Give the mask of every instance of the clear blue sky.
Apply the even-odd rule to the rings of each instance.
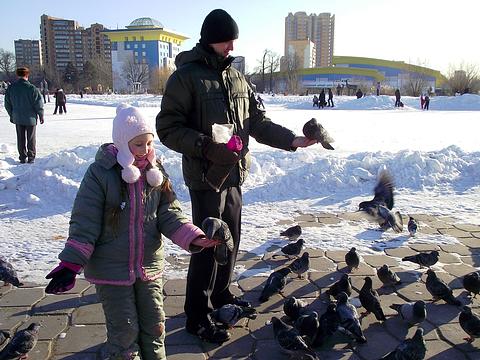
[[[137,0],[46,0],[23,0],[20,4],[12,0],[0,0],[1,19],[0,24],[0,48],[14,52],[14,39],[39,39],[40,16],[44,14],[78,21],[81,26],[87,27],[93,23],[100,23],[111,29],[122,28],[138,17],[152,17],[160,21],[166,28],[178,31],[190,37],[183,45],[183,50],[190,49],[198,41],[201,25],[206,14],[216,8],[222,8],[229,12],[239,25],[240,33],[233,55],[242,55],[246,57],[249,70],[254,68],[264,49],[270,49],[283,56],[284,30],[284,20],[289,12],[305,11],[311,13],[329,12],[336,15],[334,55],[361,56],[404,61],[427,66],[446,73],[451,65],[474,64],[480,69],[480,55],[478,19],[480,4],[479,0],[332,0],[328,1],[310,0],[217,1],[213,0],[187,1]]]

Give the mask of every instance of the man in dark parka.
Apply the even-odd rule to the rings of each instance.
[[[246,301],[236,297],[230,291],[229,286],[235,263],[240,240],[242,197],[241,188],[250,168],[249,137],[253,136],[258,142],[287,151],[294,151],[298,147],[308,147],[316,142],[303,137],[298,137],[291,131],[270,121],[259,107],[253,91],[243,75],[230,65],[234,58],[229,55],[238,36],[238,28],[234,19],[225,10],[217,9],[208,14],[202,26],[200,42],[191,50],[180,53],[176,58],[177,69],[168,80],[159,113],[156,119],[157,132],[162,143],[168,147],[182,154],[182,166],[185,183],[189,189],[192,206],[193,223],[199,226],[205,218],[210,216],[220,218],[228,224],[235,245],[226,265],[218,265],[216,275],[212,277],[216,266],[213,249],[207,249],[191,256],[187,281],[185,309],[187,331],[197,335],[203,340],[216,343],[222,343],[230,338],[229,332],[218,327],[209,319],[209,298],[214,309],[229,303],[249,305]],[[224,143],[219,143],[213,140],[212,128],[214,124],[228,126],[243,142],[243,149],[237,153],[228,150]],[[230,166],[234,168],[216,192],[206,179],[212,166]]]

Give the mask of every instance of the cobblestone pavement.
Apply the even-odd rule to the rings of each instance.
[[[386,263],[395,270],[402,280],[402,284],[394,289],[380,289],[381,301],[388,320],[379,324],[372,314],[362,318],[362,324],[368,343],[364,345],[357,345],[344,335],[335,335],[329,343],[317,350],[320,359],[354,359],[373,360],[394,349],[406,336],[412,337],[417,327],[408,329],[388,307],[393,302],[427,300],[427,320],[420,325],[424,328],[427,347],[427,359],[469,360],[480,359],[480,338],[469,344],[463,339],[466,335],[460,327],[458,321],[459,309],[442,301],[432,304],[424,283],[425,279],[424,270],[419,268],[407,271],[399,266],[401,257],[425,250],[439,250],[443,271],[437,271],[438,275],[450,285],[463,304],[470,304],[478,314],[480,305],[480,297],[471,300],[462,286],[461,276],[480,268],[480,225],[456,224],[452,218],[415,214],[415,218],[420,222],[420,233],[449,235],[459,239],[459,244],[416,244],[383,250],[377,255],[364,255],[364,262],[352,275],[354,290],[352,297],[357,297],[365,276],[372,276],[375,290],[381,286],[374,269]],[[310,249],[312,270],[306,279],[291,278],[282,295],[277,295],[261,305],[258,298],[266,278],[257,276],[239,279],[232,290],[251,301],[259,313],[255,320],[243,320],[233,329],[231,340],[221,346],[203,343],[185,331],[183,306],[185,294],[185,279],[166,280],[164,289],[167,318],[167,351],[169,360],[232,359],[288,359],[275,342],[271,326],[267,325],[272,316],[282,316],[283,298],[289,296],[302,297],[311,307],[321,312],[325,311],[327,302],[324,290],[337,280],[345,270],[344,255],[348,249],[340,251],[326,251]],[[13,331],[23,328],[33,321],[42,323],[39,341],[29,356],[29,360],[62,359],[97,359],[97,354],[105,338],[104,317],[93,286],[81,278],[73,290],[61,295],[45,295],[43,288],[30,283],[19,289],[6,286],[0,287],[0,329]],[[279,249],[273,249],[262,257],[246,252],[239,253],[238,264],[247,269],[267,269],[282,266],[289,260],[271,255]],[[291,221],[304,227],[338,223],[342,221],[357,221],[354,213],[301,215]],[[172,264],[184,268],[189,260],[168,258]]]

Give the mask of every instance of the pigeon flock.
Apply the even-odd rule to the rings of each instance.
[[[358,299],[351,299],[352,293],[351,275],[362,265],[362,259],[354,246],[345,255],[346,268],[341,278],[323,291],[327,296],[321,298],[323,302],[327,302],[327,307],[323,315],[308,307],[307,303],[283,292],[288,281],[293,280],[291,274],[300,278],[310,270],[309,252],[303,252],[305,241],[302,237],[301,225],[296,225],[279,232],[281,236],[291,241],[278,252],[284,255],[291,263],[273,271],[264,284],[259,301],[264,303],[277,293],[287,296],[283,303],[284,317],[273,317],[271,321],[275,338],[282,351],[297,359],[318,359],[314,349],[322,346],[337,333],[345,334],[353,344],[364,344],[369,340],[363,332],[361,319],[371,313],[379,323],[387,320],[382,303],[382,298],[373,286],[372,278],[368,276],[364,277],[364,282],[359,292]],[[436,273],[431,267],[439,261],[440,252],[430,251],[403,257],[401,261],[414,263],[426,269],[425,288],[431,296],[431,303],[442,301],[459,309],[459,325],[468,336],[464,340],[471,342],[480,336],[480,316],[456,299],[451,288]],[[406,302],[398,296],[398,303],[394,303],[389,306],[408,327],[418,326],[414,336],[403,340],[395,349],[380,359],[389,359],[420,360],[425,358],[427,350],[422,322],[428,318],[425,301]],[[398,210],[394,210],[394,183],[392,177],[386,170],[382,170],[374,190],[374,199],[360,203],[358,211],[362,212],[379,225],[381,231],[391,230],[397,233],[404,232],[402,216]],[[391,288],[396,295],[395,289],[402,284],[402,279],[385,263],[376,269],[378,278],[382,284],[383,289]],[[463,285],[473,299],[480,293],[480,274],[476,271],[463,276]],[[410,238],[416,236],[419,223],[410,215],[407,227]],[[360,306],[366,311],[359,315],[356,308]],[[308,126],[313,127],[320,125],[312,120]]]

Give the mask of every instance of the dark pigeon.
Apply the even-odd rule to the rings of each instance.
[[[299,237],[302,233],[302,229],[300,225],[297,225],[290,227],[284,231],[280,232],[280,235],[283,236],[287,237],[290,240],[295,240],[299,238]]]
[[[429,267],[437,263],[439,258],[439,252],[435,250],[434,251],[428,252],[422,252],[414,255],[408,256],[402,258],[402,261],[409,261],[417,264],[423,267]]]
[[[302,315],[296,319],[294,326],[299,332],[302,337],[306,338],[308,344],[312,344],[316,337],[319,326],[319,317],[317,311],[312,311],[307,314]]]
[[[423,332],[424,332],[422,328],[418,328],[414,336],[410,339],[406,339],[401,343],[397,347],[394,351],[382,357],[381,359],[386,360],[421,360],[425,359],[426,353],[426,344],[423,338]]]
[[[303,274],[307,272],[309,270],[310,262],[309,258],[309,254],[308,252],[304,252],[301,257],[295,260],[288,266],[292,271],[294,273],[298,275],[298,278],[302,278]]]
[[[283,306],[283,308],[285,315],[294,321],[300,316],[307,305],[305,302],[292,296],[285,299]]]
[[[407,322],[410,326],[414,325],[419,324],[425,320],[427,315],[426,310],[426,305],[424,301],[420,300],[419,301],[406,303],[402,304],[394,304],[390,305],[390,308],[398,312],[402,319]]]
[[[352,292],[352,287],[350,278],[348,274],[343,274],[341,278],[330,287],[326,292],[326,294],[335,298],[337,297],[340,292],[344,292],[349,296],[351,296]]]
[[[360,258],[357,252],[355,247],[352,247],[345,255],[345,261],[347,265],[349,272],[352,272],[353,270],[358,268],[360,263]]]
[[[268,301],[269,298],[275,294],[278,294],[285,287],[288,275],[291,271],[290,267],[285,267],[271,273],[266,282],[262,291],[259,301],[264,302]]]
[[[470,297],[474,293],[473,297],[476,298],[476,297],[480,292],[480,276],[479,272],[476,271],[471,273],[464,276],[463,279],[463,285],[466,290],[470,293]]]
[[[472,312],[471,308],[467,306],[463,306],[461,312],[459,316],[459,323],[462,328],[470,337],[464,339],[469,342],[473,342],[475,339],[480,337],[480,317],[476,314]]]
[[[330,144],[334,142],[332,137],[328,133],[324,127],[313,118],[305,123],[303,127],[303,134],[309,139],[316,140],[321,143],[324,148],[330,150],[334,150],[333,146]]]
[[[359,299],[362,305],[368,313],[373,313],[378,321],[385,321],[386,319],[380,303],[379,297],[377,292],[373,289],[372,284],[372,279],[368,276],[364,278],[365,282],[359,293]]]
[[[361,202],[359,205],[359,211],[364,211],[376,220],[380,222],[383,219],[379,219],[378,208],[379,205],[387,207],[390,210],[392,210],[394,205],[394,197],[393,195],[394,183],[393,179],[387,170],[383,170],[380,174],[376,185],[374,189],[374,197],[372,200]]]
[[[6,342],[5,341],[11,337],[10,333],[8,331],[0,330],[0,345],[1,345]]]
[[[233,238],[228,227],[227,223],[220,219],[212,217],[206,217],[202,223],[201,227],[207,237],[207,238],[216,240],[220,241],[220,244],[216,245],[214,249],[214,257],[217,263],[221,265],[226,265],[234,249],[234,245]]]
[[[318,359],[315,353],[307,344],[296,329],[284,323],[283,321],[276,317],[272,317],[271,322],[273,326],[274,337],[284,352],[290,354],[291,358],[300,359],[298,358],[309,359]]]
[[[383,266],[377,269],[377,275],[380,280],[384,286],[392,286],[401,284],[401,281],[397,274],[392,270],[391,270],[387,264],[384,264]]]
[[[336,311],[340,322],[340,326],[359,343],[366,343],[367,341],[364,335],[358,318],[358,314],[354,306],[349,303],[347,294],[343,292],[338,295],[337,300],[337,304]]]
[[[432,296],[434,301],[443,300],[447,303],[452,305],[459,306],[461,305],[461,302],[453,296],[453,292],[450,288],[444,281],[437,277],[436,273],[432,270],[428,268],[427,272],[426,287],[429,292]]]
[[[5,260],[0,258],[0,278],[4,283],[4,285],[11,284],[14,286],[19,287],[24,285],[20,282],[18,278],[16,270],[13,267],[9,262]]]
[[[416,232],[417,232],[418,226],[417,222],[413,217],[409,216],[409,219],[407,227],[410,235],[411,237],[415,236]]]
[[[25,329],[16,332],[11,340],[0,353],[0,360],[11,360],[21,358],[26,358],[28,354],[35,346],[37,342],[38,338],[38,333],[41,326],[37,323],[32,323]]]
[[[382,222],[380,225],[382,230],[385,231],[391,228],[397,233],[401,233],[403,230],[403,220],[401,215],[399,211],[394,212],[390,210],[385,206],[379,205],[378,208],[378,215],[382,218]]]
[[[338,315],[336,311],[336,304],[330,303],[327,308],[326,313],[322,314],[319,320],[319,326],[316,338],[313,343],[314,347],[322,346],[327,339],[335,333],[338,329],[340,320]]]
[[[256,310],[251,307],[245,307],[233,304],[225,304],[220,308],[213,310],[210,314],[211,318],[216,322],[221,324],[227,328],[232,328],[239,321],[244,318],[255,319],[257,316]]]
[[[289,257],[291,256],[296,257],[300,254],[303,248],[304,243],[304,239],[299,239],[294,243],[292,243],[288,244],[281,248],[281,252]]]

